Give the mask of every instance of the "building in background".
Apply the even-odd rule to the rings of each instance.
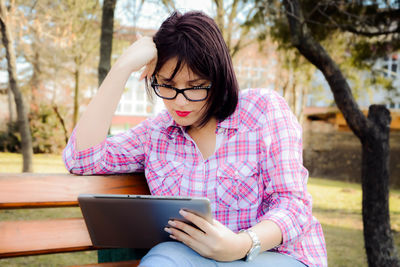
[[[391,109],[400,109],[400,52],[398,52],[380,59],[376,62],[376,68],[380,69],[384,72],[384,77],[386,77],[393,80],[393,84],[394,90],[383,92],[387,103],[387,107]]]
[[[116,134],[127,130],[130,128],[135,126],[147,118],[156,114],[162,110],[163,106],[162,101],[155,96],[151,98],[146,92],[145,83],[144,81],[139,81],[140,72],[132,74],[127,82],[125,90],[121,98],[116,111],[113,117],[110,132],[112,134]]]
[[[385,104],[389,109],[400,110],[400,52],[397,52],[377,60],[373,67],[374,71],[381,73],[383,77],[392,81],[392,91],[378,86],[365,88],[360,88],[357,90],[350,80],[349,83],[353,90],[353,94],[356,98],[356,100],[360,107],[367,108],[372,104]],[[307,100],[307,107],[328,107],[333,105],[334,101],[333,96],[327,83],[321,72],[317,70],[315,77],[314,86],[317,86],[321,85],[324,90],[318,91],[313,94],[308,95]],[[371,71],[359,71],[359,77],[360,81],[368,79]]]

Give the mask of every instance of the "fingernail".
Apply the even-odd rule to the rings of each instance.
[[[176,237],[172,235],[168,236],[173,239],[176,239]]]
[[[183,210],[180,210],[179,212],[181,215],[185,217],[187,214],[187,212]]]
[[[170,229],[167,227],[164,228],[164,229],[167,233],[171,234],[172,233]]]
[[[170,220],[169,219],[168,224],[172,226],[176,226],[176,223],[174,221]]]

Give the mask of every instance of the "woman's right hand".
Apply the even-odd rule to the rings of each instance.
[[[131,72],[135,72],[141,70],[145,65],[145,70],[141,73],[140,80],[146,77],[150,79],[150,77],[154,71],[157,61],[157,51],[156,46],[153,41],[151,37],[141,37],[130,46],[125,51],[118,60],[117,63],[126,68]]]

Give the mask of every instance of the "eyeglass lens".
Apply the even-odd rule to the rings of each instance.
[[[184,96],[190,100],[202,100],[206,98],[207,96],[207,89],[191,89],[183,91]],[[156,91],[160,97],[172,99],[176,97],[177,93],[178,92],[174,89],[170,88],[160,85],[155,87]]]

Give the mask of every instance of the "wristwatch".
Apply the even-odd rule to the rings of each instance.
[[[248,252],[244,260],[248,262],[251,261],[260,253],[261,245],[260,241],[257,235],[250,229],[244,229],[239,231],[240,232],[245,232],[249,235],[252,240],[252,246]]]

